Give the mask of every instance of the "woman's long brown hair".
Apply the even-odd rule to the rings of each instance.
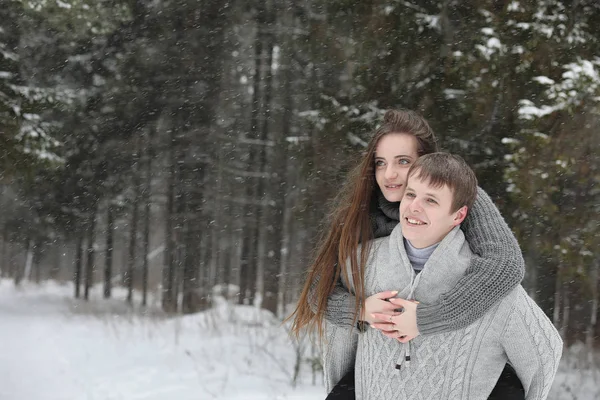
[[[323,334],[323,320],[327,306],[328,299],[343,271],[346,279],[354,284],[355,305],[354,324],[365,301],[364,290],[364,269],[369,253],[373,233],[369,213],[377,186],[374,169],[374,156],[377,144],[382,137],[388,134],[399,133],[411,134],[417,138],[419,156],[437,151],[437,145],[434,133],[425,119],[416,112],[407,110],[390,110],[385,113],[383,123],[374,133],[359,164],[349,175],[340,193],[336,198],[333,209],[329,216],[329,224],[320,236],[319,245],[295,310],[288,319],[293,318],[292,331],[297,337],[305,327],[310,331],[317,328],[320,339]],[[349,280],[347,274],[349,269],[351,276]],[[362,245],[358,254],[359,243]]]

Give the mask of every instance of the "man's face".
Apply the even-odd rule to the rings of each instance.
[[[424,248],[440,242],[454,227],[463,221],[467,213],[467,207],[463,206],[457,212],[451,212],[453,193],[446,184],[440,188],[436,188],[430,185],[428,181],[421,180],[417,170],[408,179],[406,189],[400,205],[400,219],[403,235],[415,248]]]

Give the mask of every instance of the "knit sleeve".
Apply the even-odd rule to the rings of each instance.
[[[523,280],[525,270],[523,258],[517,241],[495,205],[490,198],[482,189],[478,188],[476,201],[462,225],[467,240],[473,253],[472,261],[466,273],[452,290],[442,295],[436,304],[420,304],[417,308],[417,323],[420,333],[424,335],[453,331],[467,326],[485,314],[493,304],[503,298]]]
[[[335,385],[352,370],[355,364],[358,342],[358,336],[347,329],[336,326],[326,323],[325,328],[326,339],[324,343],[324,348],[322,353],[323,359],[323,366],[325,385],[328,393],[331,392]]]
[[[513,366],[524,388],[526,400],[541,400],[546,399],[552,386],[553,381],[558,368],[563,346],[562,339],[552,323],[544,313],[522,289],[518,299],[515,303],[513,310],[507,319],[505,328],[501,337],[502,345],[508,358],[508,362]]]
[[[355,303],[356,299],[354,295],[349,292],[347,288],[344,287],[340,279],[336,282],[336,286],[328,298],[327,306],[324,317],[329,322],[337,326],[347,328],[354,327],[353,323],[355,310]]]
[[[356,297],[343,285],[341,277],[337,282],[332,292],[327,299],[327,306],[324,315],[325,320],[335,326],[343,328],[356,328],[353,324],[354,318]],[[310,306],[313,312],[316,312],[317,300],[314,295],[317,286],[318,280],[315,280],[311,286],[309,297]]]
[[[340,277],[335,286],[333,291],[329,297],[325,313],[325,332],[326,336],[325,347],[323,353],[323,366],[326,388],[328,393],[331,392],[335,385],[348,373],[353,369],[355,363],[358,341],[358,337],[359,329],[353,324],[355,308],[355,296],[351,293],[352,289],[351,283]]]

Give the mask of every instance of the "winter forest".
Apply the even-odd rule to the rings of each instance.
[[[462,155],[475,170],[481,187],[491,196],[519,241],[527,269],[523,285],[556,326],[565,342],[565,352],[550,399],[600,399],[599,307],[600,269],[600,3],[595,0],[228,0],[0,0],[0,399],[324,399],[319,352],[314,342],[290,338],[285,320],[294,307],[336,194],[388,108],[416,109],[429,120],[444,150]]]

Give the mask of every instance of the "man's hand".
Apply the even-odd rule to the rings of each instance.
[[[393,311],[398,307],[394,305],[387,300],[392,298],[399,292],[395,291],[386,291],[384,292],[377,293],[367,298],[361,314],[360,320],[368,322],[371,326],[376,323],[388,319],[390,315],[394,315],[399,314]],[[384,316],[383,319],[373,318],[374,313]]]
[[[405,343],[413,339],[419,335],[416,317],[416,311],[418,302],[396,298],[390,298],[389,301],[395,310],[403,310],[400,313],[396,312],[392,314],[375,313],[371,316],[378,322],[371,324],[375,329],[380,329],[385,336],[396,339],[401,343]]]

